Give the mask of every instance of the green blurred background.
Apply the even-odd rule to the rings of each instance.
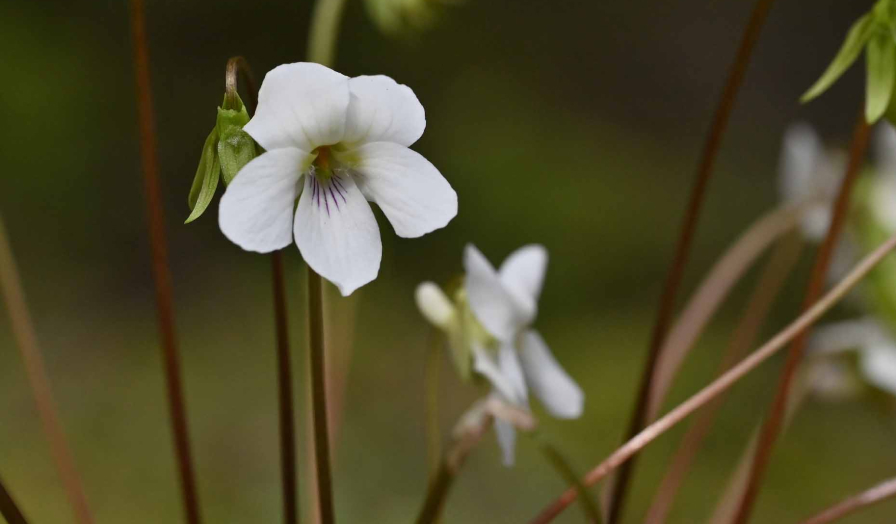
[[[384,37],[372,23],[361,0],[349,0],[336,68],[347,75],[384,73],[413,88],[427,110],[428,129],[415,148],[437,165],[459,194],[460,214],[447,228],[417,240],[397,239],[382,217],[384,253],[380,277],[348,302],[334,301],[335,315],[357,317],[342,426],[335,442],[336,511],[341,522],[410,522],[420,504],[426,476],[422,383],[427,327],[415,309],[412,290],[422,280],[446,281],[459,271],[462,246],[473,241],[495,263],[524,243],[542,242],[552,254],[537,327],[587,394],[585,416],[569,423],[542,417],[542,425],[582,472],[594,465],[620,442],[631,408],[659,293],[708,121],[751,8],[748,1],[694,0],[676,2],[475,0],[444,10],[432,30],[399,38]],[[161,374],[137,143],[132,64],[126,1],[4,0],[0,5],[1,54],[0,209],[7,222],[63,420],[99,523],[181,522],[181,509]],[[205,522],[214,523],[279,522],[280,510],[273,327],[268,258],[242,252],[219,234],[215,210],[185,227],[187,192],[223,91],[224,64],[230,55],[245,55],[258,73],[305,57],[310,1],[149,0],[147,10],[163,184],[190,424]],[[795,119],[809,120],[834,144],[847,142],[862,95],[862,67],[856,67],[825,97],[803,108],[796,101],[832,57],[851,22],[872,5],[869,0],[780,1],[767,20],[724,144],[687,274],[686,295],[729,243],[758,215],[776,205],[776,166],[782,132]],[[792,522],[896,472],[896,413],[870,397],[843,403],[809,401],[777,448],[753,522]],[[25,381],[6,314],[0,316],[0,474],[35,524],[73,522]],[[505,470],[491,435],[469,461],[447,505],[446,522],[523,523],[564,487],[527,439],[521,439],[517,467]],[[780,360],[773,360],[736,387],[690,476],[670,522],[704,522],[753,427],[770,398]],[[670,405],[709,381],[747,293],[752,274],[727,303],[675,384]],[[304,271],[296,249],[287,250],[291,324],[303,450],[305,441]],[[685,426],[653,443],[641,459],[626,521],[639,522]],[[456,382],[445,359],[442,421],[445,432],[480,392]],[[769,335],[794,316],[807,274],[804,259],[764,331]],[[843,522],[894,523],[896,503],[888,503]],[[576,507],[557,522],[582,521]]]

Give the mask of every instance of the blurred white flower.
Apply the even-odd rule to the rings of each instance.
[[[470,308],[483,327],[497,342],[497,358],[480,344],[474,344],[474,369],[487,378],[493,384],[493,394],[507,402],[528,409],[528,391],[532,390],[552,416],[567,419],[580,417],[583,409],[584,397],[581,389],[559,364],[538,332],[531,328],[537,312],[537,303],[541,290],[547,263],[547,252],[542,246],[534,245],[526,246],[512,253],[497,271],[474,245],[468,245],[464,252],[465,288]],[[510,422],[499,419],[495,422],[499,442],[503,450],[505,465],[513,465],[515,442],[515,428]]]
[[[814,367],[817,372],[810,375],[814,382],[809,386],[823,394],[833,390],[848,391],[849,380],[840,364],[830,358],[854,351],[858,354],[858,368],[862,380],[872,386],[896,396],[896,343],[888,331],[875,320],[867,318],[865,319],[837,322],[820,327],[813,334],[809,342],[810,355],[823,364]]]
[[[782,153],[779,169],[779,192],[783,201],[792,203],[810,201],[814,202],[811,208],[805,213],[801,225],[803,236],[812,241],[820,241],[826,233],[831,219],[831,204],[836,195],[846,168],[846,155],[840,150],[826,151],[814,129],[806,123],[798,123],[791,126],[784,136]]]
[[[257,112],[244,129],[266,152],[246,165],[227,188],[218,208],[221,231],[232,241],[247,251],[268,252],[283,248],[294,240],[309,267],[336,285],[344,296],[374,279],[378,273],[382,251],[379,229],[368,201],[378,204],[399,237],[414,238],[445,226],[457,213],[457,196],[449,184],[430,162],[409,148],[422,134],[426,125],[424,110],[411,89],[385,76],[347,77],[313,62],[282,65],[267,73],[260,91]]]
[[[877,159],[876,166],[876,175],[873,179],[870,195],[871,210],[878,223],[888,231],[896,231],[896,130],[889,124],[885,122],[877,126],[875,137],[875,151]]]

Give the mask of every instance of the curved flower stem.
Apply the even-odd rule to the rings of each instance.
[[[277,370],[278,406],[282,493],[285,524],[297,524],[298,514],[295,427],[292,384],[293,380],[289,338],[287,305],[282,253],[278,251],[271,254],[272,285],[275,321]],[[254,113],[258,100],[257,86],[253,72],[246,59],[240,55],[229,59],[226,66],[225,83],[225,97],[230,99],[231,107],[235,107],[238,89],[238,76],[242,73],[251,107],[250,114]]]
[[[767,213],[753,223],[723,255],[699,285],[697,290],[687,304],[663,345],[652,382],[652,395],[648,407],[648,420],[655,420],[675,376],[681,365],[708,323],[730,291],[763,252],[777,239],[793,230],[800,218],[808,208],[807,204],[779,208]]]
[[[896,247],[896,235],[894,235],[862,260],[848,275],[809,309],[771,339],[730,370],[642,431],[615,451],[586,475],[583,482],[587,486],[593,486],[655,439],[725,391],[769,358],[816,321],[841,299]],[[575,489],[569,489],[533,520],[529,524],[543,524],[551,521],[576,499],[577,493]]]
[[[836,521],[845,516],[856,511],[884,501],[888,499],[896,496],[896,478],[893,478],[849,498],[803,522],[803,524],[825,524]]]
[[[539,449],[548,461],[565,481],[573,486],[577,491],[587,522],[593,524],[603,524],[603,517],[601,511],[598,505],[592,498],[587,489],[582,483],[574,470],[568,462],[563,456],[552,444],[536,433],[535,437],[537,441]]]
[[[152,265],[155,288],[158,325],[161,337],[168,399],[183,500],[188,524],[198,524],[201,520],[194,472],[192,462],[180,365],[180,359],[175,332],[171,276],[168,264],[167,243],[165,234],[164,213],[159,183],[157,149],[149,66],[149,51],[145,25],[143,0],[131,0],[130,4],[140,138],[140,146],[149,225]]]
[[[751,511],[759,490],[759,485],[770,457],[785,416],[788,399],[795,375],[803,356],[809,332],[803,330],[794,340],[790,348],[771,408],[760,435],[743,498],[739,505],[734,522],[738,524],[745,524],[749,519]],[[838,242],[847,216],[852,189],[861,169],[869,138],[870,128],[862,113],[856,125],[850,151],[849,163],[836,200],[833,205],[832,218],[827,234],[817,254],[803,303],[804,311],[815,302],[822,292],[834,250]]]
[[[91,524],[93,520],[86,497],[58,416],[49,379],[28,308],[13,254],[2,217],[0,217],[0,287],[9,316],[15,339],[25,366],[25,370],[44,432],[49,442],[51,453],[78,524]],[[11,524],[15,521],[8,514],[14,517],[18,514],[19,522],[24,522],[24,519],[16,508],[10,497],[0,485],[2,513]]]
[[[652,389],[652,380],[659,356],[675,307],[676,300],[708,185],[726,128],[761,29],[774,0],[757,0],[750,19],[745,29],[739,48],[717,107],[706,139],[672,263],[666,278],[644,368],[635,407],[626,436],[630,439],[648,423],[647,411]],[[608,510],[608,524],[615,524],[622,513],[629,482],[629,478],[634,465],[633,460],[622,467],[610,488]]]
[[[317,477],[317,504],[322,524],[331,524],[335,521],[332,490],[332,481],[325,378],[326,372],[322,293],[322,278],[308,266],[308,283],[307,287],[308,301],[308,312],[310,332],[309,358],[312,394],[312,411],[315,458],[315,469]]]
[[[424,374],[425,386],[425,415],[427,450],[427,456],[429,471],[429,482],[437,476],[440,466],[441,446],[441,440],[439,420],[439,377],[441,366],[443,336],[433,327],[430,334]]]
[[[330,67],[335,62],[336,48],[336,37],[339,32],[339,27],[346,0],[318,0],[314,6],[308,44],[308,56],[311,61]]]
[[[0,481],[0,513],[8,524],[28,524],[23,514],[4,485],[2,481]]]
[[[438,521],[448,493],[465,460],[487,432],[492,427],[494,420],[490,414],[484,419],[483,423],[474,429],[467,431],[455,439],[454,443],[444,456],[436,473],[429,481],[426,495],[423,506],[416,520],[416,524],[432,524]]]
[[[740,321],[735,329],[719,366],[719,375],[731,368],[753,344],[779,291],[798,260],[803,244],[798,234],[791,234],[778,242],[755,285]],[[682,440],[659,487],[645,519],[645,524],[661,524],[666,521],[670,509],[698,451],[713,424],[716,414],[723,404],[722,395],[702,409]]]

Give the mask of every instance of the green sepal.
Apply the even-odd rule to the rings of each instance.
[[[250,118],[246,109],[236,94],[235,102],[239,109],[229,109],[225,106],[235,104],[225,99],[224,107],[218,107],[218,114],[216,124],[217,131],[220,138],[217,148],[220,165],[225,185],[229,184],[237,174],[246,164],[257,156],[256,144],[252,138],[242,130]]]
[[[205,142],[197,171],[188,198],[188,204],[192,212],[184,223],[189,223],[201,216],[212,200],[219,181],[221,170],[217,152],[218,138],[217,126],[211,132]]]
[[[896,79],[896,45],[890,30],[880,30],[869,41],[866,49],[867,63],[866,98],[866,119],[869,124],[875,123],[886,112],[891,100],[894,83]]]
[[[831,63],[822,75],[816,82],[801,98],[801,102],[805,103],[817,97],[829,88],[857,59],[865,45],[873,35],[876,20],[872,13],[868,13],[855,22],[848,33],[844,43]]]

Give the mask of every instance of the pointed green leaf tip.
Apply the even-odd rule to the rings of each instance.
[[[221,170],[217,154],[218,134],[216,126],[211,132],[205,142],[199,164],[188,199],[188,204],[192,211],[185,223],[189,223],[201,216],[212,200],[219,181]]]
[[[826,70],[818,80],[801,98],[801,102],[805,103],[817,97],[829,88],[857,59],[866,43],[871,39],[875,25],[875,17],[868,13],[855,22],[851,28],[842,47]]]
[[[891,99],[894,82],[896,78],[896,43],[889,31],[879,31],[868,43],[867,48],[866,121],[871,125],[883,116]]]

